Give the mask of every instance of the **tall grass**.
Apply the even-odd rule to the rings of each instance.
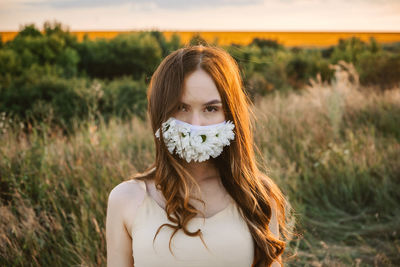
[[[1,195],[2,199],[0,227],[0,265],[13,266],[70,266],[77,265],[90,266],[105,265],[106,260],[105,249],[105,233],[104,222],[107,203],[107,196],[112,187],[124,179],[131,173],[144,167],[152,158],[151,140],[144,124],[135,119],[124,125],[115,118],[107,125],[101,122],[98,126],[90,122],[80,126],[79,133],[69,138],[62,136],[56,131],[48,129],[46,125],[36,125],[29,136],[25,135],[17,124],[4,130],[0,143]]]
[[[286,97],[279,95],[263,99],[257,104],[258,128],[257,143],[264,157],[269,175],[276,179],[288,195],[299,213],[299,229],[305,237],[294,246],[299,256],[296,262],[301,266],[309,264],[313,266],[351,266],[355,264],[363,266],[398,266],[400,262],[400,244],[399,240],[400,220],[400,140],[400,88],[380,93],[372,88],[359,88],[357,74],[352,66],[342,62],[336,66],[336,81],[330,86],[319,81],[312,81],[312,86],[297,95],[293,93]]]
[[[400,264],[400,210],[398,206],[400,199],[400,87],[378,93],[358,86],[356,73],[342,71],[343,66],[338,65],[336,82],[331,85],[312,80],[312,86],[302,91],[285,95],[278,93],[258,100],[255,109],[257,117],[255,142],[264,160],[264,169],[280,186],[297,212],[297,229],[303,236],[290,244],[288,251],[297,255],[288,266],[395,266]],[[76,127],[76,135],[65,137],[56,129],[51,129],[45,124],[36,124],[28,129],[23,129],[21,124],[9,121],[5,113],[0,118],[0,190],[0,266],[106,266],[105,220],[108,192],[133,172],[143,170],[154,158],[153,140],[148,123],[133,117],[129,123],[123,123],[117,118],[110,119],[109,123],[89,121]]]

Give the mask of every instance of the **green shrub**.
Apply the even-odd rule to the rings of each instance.
[[[315,78],[319,72],[321,76],[321,80],[330,82],[333,77],[333,71],[329,67],[329,62],[321,57],[321,51],[306,51],[300,50],[299,52],[295,53],[287,63],[285,70],[287,74],[289,82],[293,88],[298,89],[302,88],[309,83],[309,78]]]
[[[84,119],[88,117],[88,95],[90,95],[86,80],[77,78],[69,79],[60,78],[56,76],[48,76],[46,75],[35,80],[30,80],[22,79],[13,83],[10,87],[2,89],[1,94],[0,111],[8,114],[12,114],[22,119],[26,119],[30,121],[49,121],[67,127],[71,126],[70,121],[77,118]]]
[[[366,50],[368,49],[368,45],[360,39],[356,37],[350,37],[352,38],[344,39],[340,39],[337,45],[338,46],[335,46],[330,58],[331,62],[335,64],[341,60],[343,60],[347,62],[350,62],[356,65],[357,65],[359,56]]]
[[[367,51],[360,55],[358,66],[358,70],[360,73],[360,80],[361,84],[366,85],[378,85],[382,90],[394,87],[400,85],[400,54],[391,54],[387,52],[372,53]]]
[[[126,119],[134,115],[141,118],[145,118],[147,103],[146,93],[147,89],[144,76],[139,80],[136,81],[129,77],[124,77],[108,82],[97,80],[91,80],[83,78],[72,78],[68,79],[59,77],[51,74],[45,75],[39,74],[46,71],[39,66],[35,71],[33,67],[30,75],[14,81],[8,88],[3,88],[0,92],[0,112],[5,112],[23,120],[34,121],[38,122],[45,121],[60,126],[66,130],[72,130],[72,123],[86,120],[91,116],[96,116],[100,114],[107,119],[113,116],[117,116]]]
[[[99,111],[104,115],[111,115],[120,117],[125,119],[130,118],[133,114],[143,119],[145,118],[147,106],[147,99],[146,94],[147,88],[144,77],[136,81],[129,77],[123,77],[119,79],[115,79],[109,83],[105,84],[103,89],[104,95],[101,99],[99,105]]]
[[[79,66],[80,70],[92,77],[103,78],[113,78],[128,75],[138,79],[144,74],[147,76],[151,76],[155,69],[162,59],[162,50],[156,38],[150,34],[145,32],[136,33],[122,34],[110,40],[101,39],[95,40],[85,40],[80,44],[78,49],[81,59]]]

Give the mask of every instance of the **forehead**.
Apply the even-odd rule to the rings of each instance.
[[[201,69],[197,69],[197,70],[190,74],[185,80],[183,93],[181,101],[191,105],[191,103],[195,104],[197,103],[202,104],[210,100],[215,99],[221,100],[220,95],[212,77],[205,71]]]

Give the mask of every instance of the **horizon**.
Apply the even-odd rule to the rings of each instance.
[[[253,42],[256,38],[263,40],[273,40],[282,45],[289,47],[328,47],[337,44],[340,39],[346,39],[355,37],[365,42],[369,42],[372,37],[379,43],[385,44],[400,42],[400,32],[357,32],[331,31],[327,32],[315,31],[256,31],[201,31],[160,31],[168,41],[175,34],[179,36],[182,43],[187,44],[196,34],[200,35],[203,39],[210,43],[216,42],[220,45],[230,45],[234,43],[241,45],[248,45]],[[64,30],[68,30],[69,33],[76,36],[78,41],[84,40],[85,36],[92,40],[99,38],[112,39],[121,34],[126,34],[142,32],[149,32],[149,30],[133,30],[111,31],[79,31],[69,30],[66,25],[61,25]],[[17,31],[10,31],[8,32],[0,32],[2,42],[12,41],[19,32]],[[45,32],[42,28],[41,33]],[[153,31],[158,30],[153,28]]]
[[[25,25],[34,24],[40,29],[45,21],[57,21],[69,26],[70,31],[149,31],[155,29],[162,31],[198,32],[202,31],[213,32],[347,32],[400,32],[400,1],[394,0],[248,0],[236,0],[232,1],[218,0],[197,2],[193,0],[176,0],[172,1],[150,0],[117,0],[113,1],[79,0],[0,0],[0,31],[18,31]]]
[[[131,32],[148,31],[171,32],[185,32],[189,33],[204,32],[230,32],[267,33],[387,33],[391,34],[392,33],[396,34],[400,33],[400,30],[394,31],[384,30],[380,31],[378,30],[374,31],[368,30],[264,30],[222,30],[224,29],[218,30],[212,30],[202,29],[200,30],[196,29],[190,30],[168,29],[147,28],[139,29],[92,29],[94,30],[88,29],[71,29],[68,25],[62,24],[62,26],[67,26],[67,30],[72,33],[81,32]],[[26,23],[28,24],[21,25],[21,27],[26,26],[30,24],[34,24],[38,30],[43,31],[42,26],[44,25],[38,25],[33,23]],[[1,30],[0,28],[0,33],[10,32],[14,32],[18,33],[21,29],[16,30]]]

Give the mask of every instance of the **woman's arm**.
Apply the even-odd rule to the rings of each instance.
[[[126,198],[126,185],[122,183],[117,186],[111,191],[108,199],[108,203],[106,223],[107,254],[107,266],[112,267],[116,266],[117,267],[130,267],[134,266],[132,250],[132,240],[126,226],[124,212],[126,206],[129,202]]]
[[[275,238],[279,238],[279,226],[277,218],[277,206],[275,200],[272,199],[271,204],[271,208],[272,212],[271,219],[269,224],[269,228]],[[274,261],[271,266],[272,267],[281,267],[281,264],[278,263],[280,262]],[[279,256],[279,260],[281,260],[281,256]]]

